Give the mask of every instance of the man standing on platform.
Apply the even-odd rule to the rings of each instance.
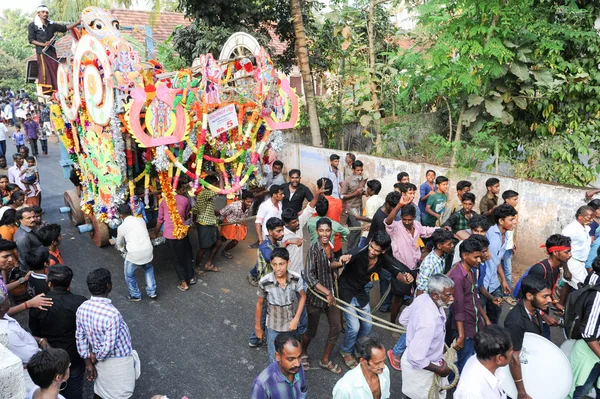
[[[38,66],[38,83],[42,88],[42,93],[46,95],[50,95],[57,90],[57,76],[58,64],[56,51],[53,44],[53,38],[56,33],[63,33],[76,27],[81,22],[79,20],[68,26],[49,21],[49,10],[45,5],[41,5],[36,9],[37,14],[34,20],[28,25],[28,42],[36,46],[36,51]]]

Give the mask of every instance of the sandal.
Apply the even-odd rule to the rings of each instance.
[[[181,291],[184,292],[188,290],[190,288],[188,287],[189,288],[184,288],[180,283],[178,286],[177,284],[177,288]]]
[[[325,364],[321,361],[319,361],[319,366],[323,369],[327,370],[335,374],[339,374],[343,371],[342,370],[339,365],[335,364],[330,360],[327,364]]]
[[[195,277],[191,279],[188,284],[193,285],[197,283],[197,279]]]
[[[302,355],[300,359],[302,366],[304,370],[305,371],[311,370],[310,369],[310,364],[308,360],[308,356],[306,355]]]
[[[502,299],[508,304],[511,306],[513,306],[517,305],[517,301],[514,298],[507,296]]]
[[[196,267],[195,272],[198,276],[200,276],[206,273],[205,271],[199,268],[197,268]]]
[[[233,255],[232,255],[228,252],[221,252],[221,256],[227,259],[233,259]]]
[[[401,365],[395,360],[395,357],[392,350],[388,350],[387,353],[388,359],[389,357],[390,366],[394,369],[398,371],[402,371]]]
[[[220,272],[221,270],[221,269],[213,265],[207,266],[209,265],[205,265],[204,271],[216,272]]]
[[[340,353],[346,365],[349,369],[353,369],[358,366],[358,362],[356,360],[350,353],[346,353],[342,351]],[[349,355],[351,360],[347,360],[346,357],[348,357]]]

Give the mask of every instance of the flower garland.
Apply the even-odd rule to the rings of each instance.
[[[163,171],[159,173],[159,178],[164,198],[166,202],[170,217],[173,224],[173,237],[176,239],[183,239],[188,233],[189,226],[185,225],[177,209],[175,196],[167,173]]]

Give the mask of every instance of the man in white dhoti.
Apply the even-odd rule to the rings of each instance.
[[[402,393],[412,399],[427,399],[435,375],[442,377],[441,385],[445,385],[446,378],[450,373],[450,369],[443,359],[446,317],[445,310],[453,303],[454,283],[448,276],[437,274],[430,277],[428,284],[428,293],[418,296],[409,307],[402,312],[399,320],[401,325],[407,327],[407,349],[404,353],[401,360],[402,374]],[[440,398],[446,398],[446,391],[440,391]]]
[[[107,297],[112,288],[112,284],[110,271],[103,268],[98,268],[89,273],[86,280],[90,292],[92,296],[78,308],[76,316],[76,338],[77,350],[85,362],[89,381],[94,381],[94,393],[104,399],[124,399],[129,398],[134,394],[135,381],[139,376],[139,358],[136,351],[132,349],[131,337],[128,327],[120,313]]]

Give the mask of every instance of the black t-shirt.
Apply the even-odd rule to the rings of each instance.
[[[349,263],[345,266],[343,271],[339,279],[339,291],[340,299],[348,303],[351,303],[352,298],[356,297],[360,307],[366,306],[369,302],[369,297],[366,293],[364,287],[371,279],[372,273],[379,273],[383,267],[390,272],[395,279],[399,270],[393,266],[394,263],[387,254],[379,255],[377,262],[373,268],[369,269],[368,246],[362,249],[350,251],[352,258]]]
[[[83,361],[77,351],[75,334],[76,332],[76,313],[80,305],[87,300],[84,296],[74,294],[68,291],[58,291],[54,290],[47,293],[46,295],[53,300],[53,305],[46,310],[42,310],[35,308],[30,309],[29,314],[29,328],[33,336],[46,338],[51,347],[64,349],[69,355],[72,364],[83,365]]]
[[[367,243],[371,240],[377,231],[386,231],[385,224],[385,220],[387,217],[389,215],[383,212],[382,208],[379,208],[373,217],[372,220],[367,238]]]
[[[560,275],[560,269],[558,268],[554,269],[549,263],[548,259],[547,259],[531,267],[527,275],[535,276],[539,277],[545,280],[549,288],[554,292],[554,289]]]
[[[536,308],[536,313],[534,317],[537,319],[537,323],[531,320],[524,305],[524,301],[521,299],[518,303],[507,315],[504,322],[504,327],[509,330],[513,345],[513,349],[516,351],[521,351],[525,332],[529,332],[542,335],[542,319],[538,310]]]
[[[592,342],[600,339],[600,292],[591,291],[582,295],[586,295],[583,304],[583,317],[581,318],[580,331],[583,339],[587,342]]]
[[[51,21],[49,21],[44,28],[38,28],[32,21],[28,27],[28,40],[31,44],[34,40],[39,42],[44,43],[52,39],[53,35],[57,32],[63,33],[67,31],[66,25],[59,24]],[[40,46],[36,46],[36,53],[40,55],[45,47]],[[54,51],[53,47],[49,47],[49,51]]]
[[[312,201],[313,195],[311,191],[304,185],[300,183],[296,189],[296,190],[290,200],[291,193],[289,188],[291,183],[284,184],[284,197],[282,203],[282,210],[289,208],[293,209],[297,213],[301,211],[304,200]]]
[[[46,279],[46,275],[36,273],[32,273],[28,281],[29,291],[32,296],[36,296],[40,294],[46,294],[49,290],[48,284]]]

